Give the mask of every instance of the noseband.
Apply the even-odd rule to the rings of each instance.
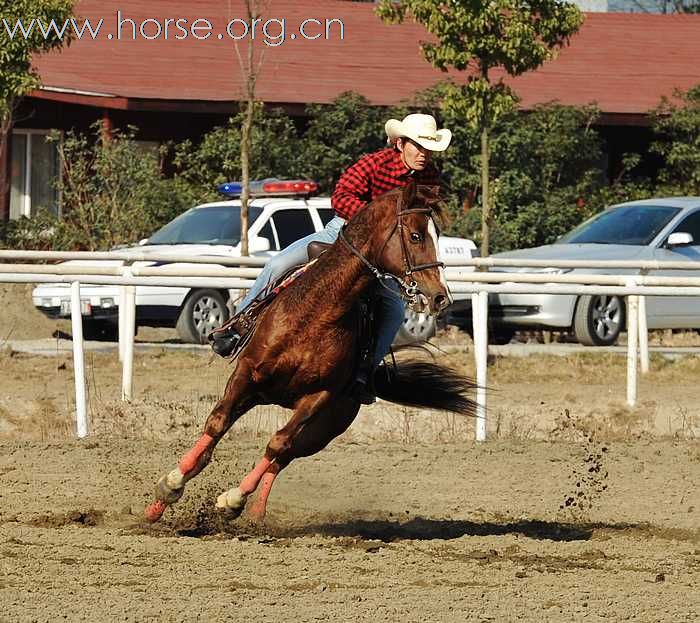
[[[389,289],[385,282],[392,280],[396,282],[400,290],[399,295],[410,304],[415,303],[420,292],[417,282],[412,278],[413,273],[436,267],[445,267],[444,263],[438,261],[416,265],[412,264],[410,256],[403,233],[405,228],[403,217],[408,214],[432,214],[432,208],[412,208],[402,209],[402,203],[403,197],[400,196],[397,202],[396,220],[390,233],[380,250],[378,257],[381,258],[388,244],[395,234],[399,233],[405,270],[404,274],[400,277],[391,273],[381,271],[364,257],[347,239],[344,234],[345,225],[340,231],[339,237],[352,253],[361,260],[361,261],[379,281],[382,286]]]

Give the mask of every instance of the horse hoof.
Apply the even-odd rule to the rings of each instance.
[[[216,502],[216,509],[227,517],[227,518],[234,519],[238,518],[244,510],[246,502],[248,496],[243,494],[240,489],[236,488],[219,495]]]
[[[233,521],[239,518],[243,512],[243,508],[232,508],[216,506],[216,510],[219,515],[220,516],[227,521]]]
[[[156,500],[144,509],[144,513],[146,520],[150,522],[150,523],[154,523],[160,519],[167,508],[167,504],[161,500]]]
[[[168,479],[169,475],[164,476],[156,483],[155,496],[158,500],[162,501],[167,505],[173,504],[181,498],[184,492],[184,486],[174,489],[168,484]]]

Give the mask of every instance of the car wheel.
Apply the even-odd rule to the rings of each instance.
[[[623,301],[620,296],[598,295],[584,295],[579,298],[576,308],[574,320],[574,332],[577,339],[582,345],[597,346],[605,346],[614,344],[617,340],[625,322],[625,310]]]
[[[118,325],[114,322],[104,320],[84,319],[82,324],[83,334],[83,340],[88,340],[114,342],[118,341]]]
[[[184,342],[205,344],[209,333],[227,321],[229,317],[229,311],[224,297],[219,291],[210,289],[193,290],[188,296],[182,308],[176,324],[176,329],[180,337]]]
[[[436,318],[426,313],[419,313],[407,308],[405,315],[404,323],[399,330],[396,338],[394,342],[397,345],[401,345],[421,342],[425,342],[435,335],[436,331]]]

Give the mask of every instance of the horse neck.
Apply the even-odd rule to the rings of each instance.
[[[326,274],[328,278],[328,293],[336,293],[334,304],[330,315],[333,319],[341,317],[348,313],[358,299],[374,282],[375,278],[361,260],[339,239],[331,257],[329,253]],[[385,213],[377,213],[376,218],[368,212],[368,222],[377,224],[370,226],[366,220],[363,227],[358,228],[357,224],[351,223],[348,227],[346,237],[360,254],[376,267],[377,257],[390,234],[386,224]],[[366,210],[374,210],[381,206],[369,205]],[[391,210],[390,206],[382,206],[382,210]]]

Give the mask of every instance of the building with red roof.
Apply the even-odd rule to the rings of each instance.
[[[32,157],[51,158],[42,145],[42,133],[52,128],[84,128],[99,118],[116,125],[133,124],[141,128],[141,138],[151,141],[197,137],[228,118],[243,97],[243,80],[232,35],[240,38],[240,52],[244,54],[251,33],[244,37],[242,2],[202,0],[196,3],[125,0],[119,2],[83,0],[76,7],[77,16],[89,19],[93,31],[83,30],[82,36],[63,49],[37,58],[35,64],[44,85],[25,99],[17,119],[10,156],[13,180],[12,216],[31,213],[37,179],[31,180]],[[268,105],[284,107],[291,115],[302,115],[306,103],[328,103],[346,90],[358,92],[375,105],[390,105],[408,101],[416,93],[447,77],[424,61],[418,45],[427,35],[421,26],[411,23],[388,27],[375,16],[373,4],[332,0],[274,0],[255,31],[256,50],[264,50],[256,96]],[[523,110],[551,100],[574,105],[596,103],[603,113],[600,122],[613,152],[617,149],[631,150],[648,127],[647,112],[677,89],[684,90],[700,82],[700,16],[599,13],[590,13],[569,46],[538,70],[509,81],[520,96]],[[458,72],[448,75],[461,80]]]

